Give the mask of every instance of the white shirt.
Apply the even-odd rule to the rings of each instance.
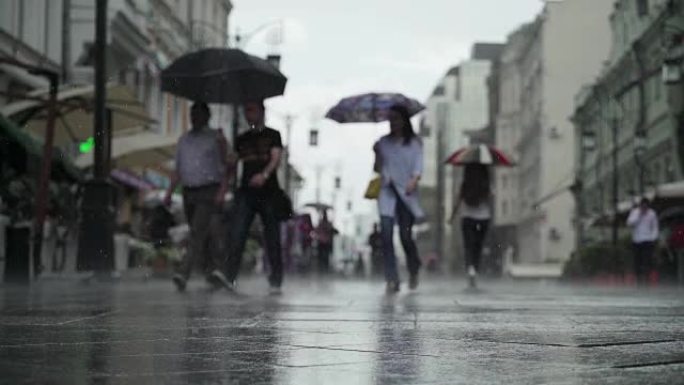
[[[192,130],[184,134],[180,139],[177,147],[176,158],[176,167],[181,183],[185,187],[200,187],[212,184],[217,184],[222,181],[225,173],[225,166],[223,160],[225,154],[221,154],[221,149],[219,144],[220,136],[220,132],[206,127],[199,130]]]
[[[654,210],[649,209],[644,213],[642,214],[641,209],[637,207],[631,211],[627,221],[628,226],[632,227],[632,239],[634,243],[653,242],[659,238],[659,228],[657,215]]]
[[[490,205],[486,202],[483,202],[476,206],[471,206],[463,201],[460,211],[462,218],[468,218],[478,220],[490,220],[492,216]]]
[[[386,135],[379,140],[374,147],[381,161],[381,173],[383,182],[378,201],[380,216],[394,217],[396,210],[397,198],[401,199],[417,220],[423,220],[425,214],[420,204],[417,191],[410,195],[405,194],[407,185],[412,178],[423,174],[423,147],[421,142],[418,138],[414,138],[406,145],[402,139],[398,140],[390,135]]]

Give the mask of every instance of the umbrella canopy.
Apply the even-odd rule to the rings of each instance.
[[[401,105],[407,108],[412,117],[426,107],[416,100],[407,97],[398,93],[369,93],[345,98],[327,112],[326,117],[339,123],[366,123],[387,121],[389,110],[393,105]]]
[[[284,94],[287,79],[282,73],[267,61],[237,49],[210,48],[197,51],[183,56],[174,61],[169,67],[163,70],[161,75],[163,91],[195,101],[210,103],[231,104],[254,100],[260,100]]]
[[[42,158],[43,154],[41,142],[16,126],[13,122],[7,119],[0,113],[0,145],[4,142],[8,142],[19,146],[30,155],[38,158]],[[80,171],[73,163],[69,157],[65,156],[63,152],[58,149],[54,149],[53,154],[53,166],[57,176],[64,176],[74,180],[79,180],[81,176]]]
[[[308,203],[303,207],[312,208],[318,211],[326,211],[334,208],[330,205],[322,203]]]
[[[446,163],[456,166],[460,166],[470,164],[477,164],[512,167],[514,164],[504,152],[492,146],[484,145],[471,145],[458,150],[447,159]]]
[[[57,97],[58,105],[54,135],[54,145],[62,148],[82,142],[93,136],[94,86],[78,86],[60,90]],[[143,104],[137,99],[133,90],[126,86],[110,84],[107,87],[107,95],[106,106],[112,113],[112,130],[113,136],[129,134],[133,132],[138,132],[157,122],[147,113]],[[30,100],[14,103],[1,108],[0,113],[11,118],[20,126],[36,138],[43,139],[47,123],[47,101]],[[47,98],[48,91],[42,90],[29,94],[33,98]]]

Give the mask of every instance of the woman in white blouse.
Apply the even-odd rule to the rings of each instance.
[[[379,140],[374,146],[375,158],[375,171],[380,173],[382,177],[382,185],[378,199],[378,204],[381,220],[381,232],[383,243],[383,250],[385,273],[388,294],[400,291],[400,283],[395,252],[393,244],[393,234],[395,223],[399,226],[401,242],[406,254],[409,277],[409,287],[414,290],[418,285],[418,275],[421,263],[412,232],[413,225],[424,218],[424,213],[419,203],[418,194],[418,184],[423,171],[423,152],[422,143],[415,133],[410,120],[410,114],[404,106],[392,106],[389,113],[390,133]]]

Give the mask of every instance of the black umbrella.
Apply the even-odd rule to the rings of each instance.
[[[183,56],[174,61],[170,66],[163,70],[161,76],[162,90],[194,101],[202,101],[207,103],[236,104],[254,100],[260,100],[284,94],[287,79],[279,70],[265,60],[248,54],[238,49],[210,48],[200,50]]]
[[[184,55],[176,60],[161,73],[161,90],[166,92],[195,101],[223,104],[233,104],[234,109],[232,130],[234,145],[237,141],[239,121],[238,116],[238,105],[248,101],[256,101],[283,94],[287,79],[281,72],[267,61],[237,49],[217,48],[208,48]]]

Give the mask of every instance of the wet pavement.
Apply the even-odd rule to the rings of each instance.
[[[31,289],[0,286],[0,384],[460,384],[500,383],[513,384],[684,384],[684,289],[672,287],[639,291],[629,288],[597,288],[538,282],[489,282],[478,292],[464,291],[464,281],[439,279],[424,283],[418,292],[386,297],[381,282],[334,280],[289,280],[283,296],[268,296],[265,280],[251,279],[241,283],[240,295],[208,291],[200,281],[192,282],[187,293],[175,293],[169,282],[155,281],[96,285],[72,282],[44,282]]]

